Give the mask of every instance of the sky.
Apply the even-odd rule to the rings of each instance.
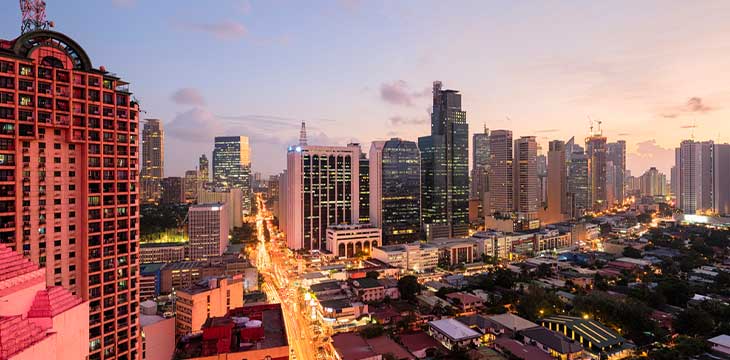
[[[307,121],[309,144],[336,145],[359,142],[367,153],[371,141],[399,137],[413,141],[429,132],[430,84],[440,79],[447,88],[460,90],[471,132],[489,129],[511,129],[516,136],[536,135],[546,153],[549,139],[582,139],[589,134],[589,119],[602,122],[602,129],[609,141],[627,140],[627,167],[637,176],[653,165],[668,174],[673,162],[673,149],[684,139],[730,141],[730,1],[541,1],[319,0],[315,1],[253,0],[47,0],[47,17],[55,23],[55,29],[75,39],[87,51],[95,67],[101,66],[127,80],[147,117],[162,119],[165,130],[165,176],[182,176],[185,170],[195,168],[199,154],[211,154],[214,135],[249,135],[254,170],[266,175],[278,173],[285,167],[286,147],[297,142],[301,121]],[[16,1],[4,0],[0,14],[0,38],[12,39],[19,34],[20,16]]]

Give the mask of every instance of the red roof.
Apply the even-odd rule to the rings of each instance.
[[[412,334],[404,334],[400,336],[400,339],[403,344],[409,351],[413,352],[430,348],[440,348],[440,343],[439,343],[425,332],[419,332]]]
[[[530,345],[526,345],[512,339],[503,337],[495,339],[495,348],[507,350],[519,359],[532,360],[554,360],[551,356],[534,346]]]
[[[23,256],[5,245],[0,244],[0,281],[6,280],[26,274],[30,273],[38,269],[38,266],[26,259],[22,257]]]
[[[55,286],[38,292],[28,313],[28,317],[32,318],[43,317],[53,317],[83,302],[82,299],[73,295],[71,292],[59,286]]]
[[[19,316],[0,317],[0,359],[7,359],[40,341],[46,337],[46,329],[35,323],[18,315]]]

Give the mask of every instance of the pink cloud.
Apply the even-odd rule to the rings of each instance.
[[[173,93],[171,97],[173,101],[177,104],[184,105],[192,105],[201,106],[205,105],[205,100],[198,90],[193,88],[182,88]]]
[[[229,39],[234,39],[241,38],[247,35],[248,31],[244,25],[238,22],[227,20],[215,23],[201,23],[189,24],[187,27],[195,31],[207,33],[211,34],[217,38],[222,40]]]
[[[410,89],[408,83],[402,80],[398,80],[391,83],[383,83],[380,87],[380,96],[382,100],[388,103],[396,105],[413,106],[416,98],[427,96],[431,93],[429,87],[421,91],[414,91]]]

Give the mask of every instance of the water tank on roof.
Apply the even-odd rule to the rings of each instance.
[[[156,315],[157,311],[157,303],[151,300],[146,300],[140,304],[141,312],[144,315]]]

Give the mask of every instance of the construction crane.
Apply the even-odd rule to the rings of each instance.
[[[20,8],[22,16],[21,29],[22,34],[38,30],[46,30],[54,26],[53,22],[46,20],[46,4],[44,0],[20,0]]]

